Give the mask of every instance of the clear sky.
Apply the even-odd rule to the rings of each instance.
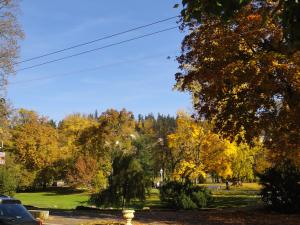
[[[10,84],[8,88],[8,97],[14,107],[31,109],[54,120],[61,120],[65,115],[76,112],[85,113],[93,113],[96,109],[101,112],[109,108],[125,108],[137,114],[159,113],[175,115],[178,109],[191,109],[190,97],[185,93],[181,93],[172,90],[175,81],[174,76],[178,66],[174,57],[179,54],[180,44],[184,35],[176,29],[113,47],[32,69],[18,72],[16,76],[10,79]],[[25,34],[25,39],[21,43],[21,60],[29,58],[115,33],[179,14],[179,10],[172,7],[178,0],[113,0],[109,1],[97,0],[50,0],[46,1],[24,0],[21,4],[21,13],[19,19]],[[167,22],[89,45],[45,58],[18,65],[17,69],[26,67],[72,54],[102,46],[156,31],[176,25],[176,19]]]

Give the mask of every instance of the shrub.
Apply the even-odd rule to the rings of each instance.
[[[207,204],[207,198],[204,192],[200,191],[196,191],[198,192],[193,192],[191,196],[192,196],[192,198],[193,202],[197,205],[198,208],[202,208],[206,206]]]
[[[13,170],[9,169],[5,167],[1,167],[3,168],[0,168],[0,193],[6,195],[12,196],[15,194],[17,186],[17,181]]]
[[[260,181],[263,186],[261,193],[262,199],[267,205],[276,210],[283,211],[293,211],[300,210],[300,170],[289,161],[285,161],[266,170],[264,174],[260,175]]]
[[[160,198],[162,202],[171,203],[173,203],[174,199],[176,199],[177,195],[178,197],[184,189],[184,188],[183,184],[178,182],[172,181],[171,181],[162,186],[160,190]]]
[[[109,207],[111,206],[120,207],[122,203],[122,196],[118,193],[114,191],[111,189],[106,189],[97,193],[92,194],[89,200],[90,203],[95,205],[99,207]]]
[[[190,197],[190,196],[187,195],[183,193],[182,193],[177,197],[176,197],[175,201],[177,206],[179,207],[177,208],[184,209],[196,209],[197,207],[197,206]]]
[[[171,181],[162,186],[160,192],[160,197],[161,201],[165,203],[170,207],[178,209],[193,209],[206,207],[207,205],[212,199],[211,193],[205,188],[198,186],[192,185],[190,182],[182,183],[174,181]]]

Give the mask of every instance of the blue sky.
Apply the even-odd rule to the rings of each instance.
[[[167,32],[80,56],[28,70],[18,72],[16,76],[10,79],[10,84],[8,88],[8,96],[14,107],[31,109],[58,121],[68,114],[76,112],[85,113],[93,113],[96,109],[101,112],[109,108],[125,108],[137,114],[158,113],[175,115],[178,109],[191,109],[191,103],[190,98],[187,93],[181,93],[172,90],[175,81],[174,76],[178,66],[174,58],[179,52],[183,34],[176,30]],[[165,0],[114,0],[110,1],[90,0],[86,1],[72,0],[58,0],[44,1],[24,0],[21,4],[21,14],[19,19],[25,33],[25,38],[21,43],[21,60],[29,58],[115,33],[179,14],[179,9],[174,9],[173,5],[179,1]],[[56,55],[19,65],[18,69],[83,51],[95,48],[166,28],[176,25],[174,20],[89,45]],[[171,59],[166,58],[171,55]]]

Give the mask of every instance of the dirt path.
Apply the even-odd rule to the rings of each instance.
[[[152,225],[282,225],[300,225],[300,215],[292,214],[294,215],[272,213],[260,210],[234,210],[220,210],[198,211],[161,211],[137,212],[134,221],[136,225],[145,225],[143,224]],[[120,212],[106,212],[84,211],[50,211],[51,217],[45,224],[48,225],[76,225],[94,222],[101,222],[108,221],[119,222],[123,221]]]

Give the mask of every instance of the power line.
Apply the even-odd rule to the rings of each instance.
[[[48,56],[66,51],[77,48],[83,46],[91,44],[97,42],[114,37],[128,33],[134,31],[145,28],[151,26],[168,21],[178,17],[180,16],[174,16],[168,18],[156,21],[151,23],[136,27],[123,31],[113,34],[109,35],[93,40],[85,42],[78,44],[65,48],[48,53],[43,54],[38,56],[26,59],[19,62],[14,63],[14,65],[19,64],[37,59],[43,58]]]
[[[174,27],[167,28],[162,30],[151,33],[146,34],[122,41],[115,43],[107,45],[97,48],[81,52],[67,56],[52,60],[48,61],[38,64],[20,69],[15,72],[26,70],[44,65],[52,63],[66,59],[89,53],[107,48],[136,40],[153,35],[171,30],[178,28],[178,26],[174,26]],[[252,33],[257,31],[266,30],[263,28],[258,28],[258,29],[242,32],[237,34],[235,33],[231,35],[223,36],[217,37],[219,38],[214,38],[212,41],[223,39],[226,39],[237,36],[242,36],[243,34],[247,34]]]
[[[59,78],[71,75],[83,73],[92,71],[96,71],[103,68],[108,67],[120,65],[126,63],[138,62],[141,61],[154,58],[157,58],[161,56],[164,56],[169,53],[167,52],[163,53],[162,53],[144,57],[135,59],[119,61],[119,62],[112,63],[104,65],[101,65],[84,69],[74,71],[70,72],[63,73],[36,78],[18,81],[13,82],[9,82],[9,85],[15,85],[32,82],[36,81],[47,80],[57,77]],[[171,52],[168,52],[171,54],[175,52],[175,51]]]
[[[174,26],[165,29],[150,33],[132,38],[122,41],[114,43],[100,47],[85,51],[70,55],[56,59],[44,62],[39,64],[35,64],[35,65],[19,69],[16,72],[22,71],[30,69],[44,65],[60,61],[70,58],[85,54],[92,52],[98,51],[104,49],[114,46],[129,42],[140,39],[150,36],[152,36],[156,34],[161,33],[172,30],[178,28],[178,26]]]

